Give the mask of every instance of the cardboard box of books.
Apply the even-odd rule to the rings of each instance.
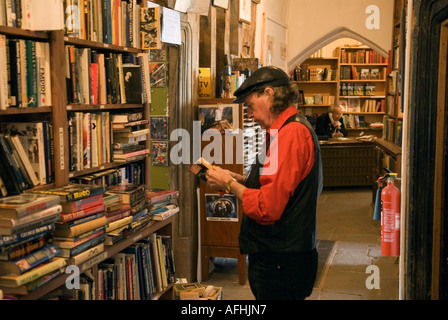
[[[216,287],[212,285],[204,286],[197,282],[192,283],[177,283],[174,285],[175,297],[176,300],[222,300],[222,287]]]

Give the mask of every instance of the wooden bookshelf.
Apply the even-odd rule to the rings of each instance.
[[[69,184],[71,179],[87,174],[97,173],[109,169],[118,168],[128,163],[110,161],[94,168],[85,169],[80,171],[71,172],[69,166],[69,134],[68,113],[73,112],[95,112],[108,111],[112,114],[139,111],[143,112],[144,119],[149,119],[150,113],[149,102],[138,104],[78,104],[68,103],[65,72],[66,68],[65,53],[65,45],[71,45],[82,48],[87,48],[104,53],[143,53],[148,52],[137,48],[122,46],[71,37],[66,35],[64,30],[44,32],[38,32],[6,26],[0,26],[0,33],[11,39],[26,39],[44,42],[48,42],[50,47],[50,64],[51,72],[50,76],[52,105],[34,108],[30,107],[19,108],[15,107],[9,107],[5,110],[0,110],[0,122],[50,121],[53,126],[53,135],[54,152],[53,156],[54,168],[54,182],[44,185],[38,185],[35,189],[44,189],[62,186]],[[81,273],[88,269],[92,268],[94,277],[97,277],[98,264],[136,242],[154,233],[170,236],[173,242],[173,223],[174,219],[171,217],[166,220],[160,221],[150,221],[144,228],[129,234],[123,240],[112,246],[106,246],[103,252],[80,265]],[[61,275],[47,283],[25,296],[18,296],[19,299],[30,300],[38,299],[65,283],[68,276],[63,271]],[[138,159],[144,169],[144,184],[149,188],[151,187],[150,174],[151,161],[149,156]],[[161,292],[157,292],[153,299],[174,299],[173,283]],[[150,148],[150,137],[146,141],[146,148]],[[98,292],[98,281],[95,281],[97,286],[95,290]]]
[[[375,128],[370,128],[369,124],[373,122],[382,122],[385,113],[383,109],[378,109],[377,102],[385,105],[386,92],[386,80],[385,75],[388,64],[384,62],[384,57],[380,57],[376,52],[365,46],[360,47],[338,47],[338,57],[330,58],[309,58],[294,70],[294,82],[303,94],[303,99],[299,99],[298,109],[307,116],[317,116],[327,112],[329,107],[334,103],[342,104],[347,126],[348,136],[357,136],[361,130],[377,137],[382,137],[382,131]],[[370,84],[375,88],[375,95],[364,95],[364,88],[362,95],[353,93],[353,88],[356,84],[363,87]],[[378,79],[360,79],[360,72],[364,69],[370,70],[378,69]],[[316,70],[332,70],[332,76],[328,76],[324,79],[313,79]],[[345,67],[356,74],[344,79],[342,72]],[[365,125],[357,126],[359,117]],[[350,93],[348,87],[352,88]]]
[[[132,232],[123,240],[112,246],[107,246],[105,250],[101,253],[78,266],[81,274],[88,269],[92,268],[97,269],[98,264],[111,257],[138,241],[143,239],[155,232],[162,232],[166,235],[173,236],[173,218],[171,217],[162,221],[151,221],[141,230]],[[47,283],[25,296],[19,296],[21,300],[35,300],[65,284],[66,281],[70,274],[64,273],[53,280]],[[172,288],[173,284],[169,284],[162,292],[158,292],[153,298],[153,300],[157,300],[166,293],[173,294]],[[96,286],[97,295],[98,297],[98,283]]]
[[[385,86],[386,82],[385,77],[387,65],[386,59],[370,48],[365,46],[358,47],[338,47],[339,57],[339,103],[345,108],[346,121],[346,125],[349,136],[357,136],[360,131],[365,131],[369,135],[373,135],[377,137],[381,137],[382,133],[381,129],[370,127],[370,123],[381,123],[384,115],[385,99]],[[375,91],[373,95],[368,95],[367,90],[368,86],[372,87]]]
[[[402,51],[403,33],[405,26],[402,20],[406,17],[405,8],[406,10],[406,1],[400,0],[394,0],[394,7],[392,39],[391,51],[390,49],[386,77],[386,105],[385,114],[383,118],[384,127],[382,137],[377,143],[379,148],[380,158],[390,159],[389,163],[380,163],[379,166],[382,169],[378,173],[380,176],[384,174],[383,167],[393,170],[401,177],[401,147],[403,115],[401,111],[402,105],[401,93],[402,77],[403,68],[402,67]]]

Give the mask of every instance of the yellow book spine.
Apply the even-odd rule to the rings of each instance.
[[[49,273],[65,266],[66,264],[65,259],[59,257],[55,257],[49,262],[40,266],[36,267],[29,271],[21,275],[15,276],[11,276],[9,275],[0,277],[0,285],[16,287],[16,286],[20,286],[32,281]]]

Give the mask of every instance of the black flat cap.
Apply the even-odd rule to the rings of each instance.
[[[234,92],[234,96],[237,98],[233,101],[236,103],[242,103],[247,96],[253,92],[258,90],[269,86],[272,87],[290,86],[291,82],[289,76],[281,69],[277,67],[270,66],[260,68],[253,72],[251,76],[247,78],[243,84]]]

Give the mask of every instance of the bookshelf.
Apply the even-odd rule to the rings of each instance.
[[[383,168],[387,168],[401,176],[401,152],[402,130],[402,121],[403,117],[402,108],[401,89],[403,71],[402,62],[402,52],[404,52],[403,42],[405,38],[405,23],[406,11],[405,13],[406,4],[406,0],[395,0],[394,5],[392,41],[386,72],[386,103],[385,114],[383,118],[384,126],[381,139],[377,139],[375,142],[379,149],[379,155],[380,161],[378,165],[378,176],[384,175]]]
[[[138,43],[139,39],[135,37],[132,43],[126,41],[126,35],[108,40],[100,38],[92,28],[90,33],[75,35],[63,30],[39,32],[22,29],[20,27],[0,26],[0,35],[9,40],[21,40],[48,43],[50,54],[45,57],[48,61],[51,71],[49,77],[44,80],[51,82],[51,104],[37,107],[8,107],[0,109],[0,123],[29,122],[44,122],[52,124],[48,128],[48,136],[53,145],[51,153],[46,154],[46,158],[51,163],[52,175],[49,183],[43,183],[22,191],[31,191],[35,189],[48,189],[66,185],[83,176],[94,174],[100,174],[106,170],[114,169],[118,170],[129,164],[138,166],[142,170],[141,181],[149,190],[151,186],[150,173],[151,164],[150,157],[144,156],[137,158],[125,163],[113,160],[113,156],[95,166],[73,170],[72,164],[72,152],[70,142],[70,115],[76,113],[85,114],[90,113],[94,114],[107,113],[111,116],[115,114],[141,112],[144,119],[149,120],[150,116],[149,100],[143,98],[142,104],[121,102],[112,103],[108,101],[95,102],[91,100],[83,101],[69,101],[66,73],[67,67],[67,52],[66,48],[70,46],[99,54],[123,56],[130,54],[142,57],[143,63],[142,70],[148,61],[148,51],[142,50]],[[130,232],[120,241],[110,246],[106,246],[104,251],[79,265],[81,274],[90,268],[95,279],[95,296],[98,297],[98,265],[133,244],[155,233],[162,235],[170,236],[173,242],[173,217],[160,221],[151,221],[142,228]],[[30,300],[38,299],[64,284],[69,275],[62,271],[60,275],[28,294],[17,297],[21,299]],[[96,6],[101,6],[99,1],[88,1],[91,10],[81,16],[86,18],[84,27],[97,20],[101,14]],[[173,282],[154,294],[151,299],[173,299]],[[150,141],[148,137],[144,142],[145,148],[150,149]],[[110,127],[110,135],[113,136],[110,119],[104,123]],[[124,19],[120,24],[120,28],[126,24]],[[115,2],[117,6],[121,5],[119,0]],[[137,15],[140,19],[140,12],[134,11]],[[126,12],[124,7],[121,7],[122,13]],[[89,14],[93,15],[91,19],[87,19]],[[142,2],[142,7],[146,7],[145,2]],[[134,28],[134,36],[138,33]],[[111,144],[109,152],[113,152]],[[149,128],[149,124],[142,126]],[[114,27],[119,28],[117,23]]]
[[[338,77],[339,67],[338,58],[309,58],[294,70],[294,83],[298,86],[300,94],[298,105],[298,109],[308,116],[311,116],[316,113],[318,114],[326,112],[329,106],[337,101],[338,97]]]
[[[387,60],[375,51],[365,46],[358,47],[339,47],[339,66],[340,70],[339,85],[339,104],[345,107],[346,123],[347,129],[353,136],[358,136],[361,131],[365,131],[368,135],[381,136],[382,123],[385,105],[385,91]]]
[[[338,56],[333,58],[310,58],[294,70],[293,78],[299,89],[300,94],[298,109],[309,117],[315,117],[328,111],[328,107],[334,103],[340,103],[343,107],[347,131],[349,136],[357,136],[362,132],[379,137],[382,133],[382,121],[385,114],[386,74],[387,63],[385,58],[366,46],[359,47],[341,47],[337,48]]]

